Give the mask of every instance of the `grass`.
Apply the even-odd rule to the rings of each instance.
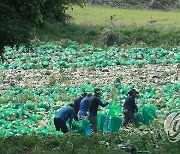
[[[176,11],[172,12],[160,11],[145,10],[129,9],[123,9],[104,7],[87,6],[83,8],[74,5],[73,10],[68,9],[67,13],[73,18],[66,24],[56,23],[47,23],[42,27],[36,31],[36,38],[42,41],[49,42],[60,41],[64,45],[75,44],[76,42],[82,44],[90,44],[94,46],[104,46],[101,41],[107,31],[114,31],[119,34],[120,38],[120,44],[117,44],[122,46],[126,45],[131,46],[142,46],[142,45],[150,47],[162,47],[166,48],[179,46],[180,42],[180,12]],[[111,42],[111,47],[115,42]]]
[[[110,21],[110,16],[114,16],[113,23],[114,24],[116,28],[125,28],[139,26],[147,26],[154,27],[159,29],[163,28],[164,29],[173,29],[171,28],[179,29],[180,27],[180,12],[173,12],[157,11],[147,10],[123,9],[104,7],[97,7],[87,6],[83,8],[74,5],[73,10],[68,10],[68,12],[73,18],[72,22],[78,25],[85,25],[90,27],[93,26],[111,26],[112,24],[111,19]]]
[[[103,35],[106,31],[110,31],[112,29],[114,30],[113,26],[112,28],[107,28],[106,25],[104,27],[96,26],[89,27],[81,25],[71,24],[64,25],[60,24],[47,24],[46,27],[42,28],[38,33],[38,34],[37,38],[46,42],[51,42],[58,41],[62,42],[63,45],[75,44],[75,42],[82,44],[90,44],[94,46],[99,46],[103,47],[103,44],[99,41],[102,39]],[[120,41],[121,45],[130,45],[130,48],[135,47],[137,44],[137,47],[161,47],[166,48],[179,46],[180,42],[180,28],[178,29],[173,28],[171,29],[159,29],[151,27],[141,26],[142,27],[138,27],[134,26],[136,27],[123,28],[119,28],[115,30],[120,36]],[[141,45],[144,44],[144,46]],[[53,33],[52,31],[53,28]]]
[[[123,128],[119,133],[105,133],[99,132],[88,137],[77,134],[71,135],[70,134],[58,136],[59,135],[49,135],[45,136],[32,134],[21,136],[8,137],[4,138],[0,137],[0,153],[5,154],[17,154],[21,153],[32,154],[49,153],[54,154],[58,153],[67,154],[90,154],[88,153],[97,154],[101,153],[106,154],[126,154],[130,153],[130,150],[133,146],[137,151],[139,153],[153,153],[160,154],[158,153],[169,154],[179,154],[179,148],[180,142],[170,143],[167,136],[163,130],[162,121],[156,120],[152,125],[148,126],[143,126],[138,129],[129,126],[127,130]]]

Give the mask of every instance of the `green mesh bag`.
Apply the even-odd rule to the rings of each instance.
[[[111,116],[110,121],[110,129],[109,127],[110,132],[118,132],[120,128],[122,125],[123,117],[117,116]]]

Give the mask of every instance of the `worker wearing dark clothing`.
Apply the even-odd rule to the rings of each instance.
[[[86,97],[81,100],[80,107],[78,114],[78,119],[80,119],[80,120],[87,116],[87,111],[89,106],[89,102],[92,95],[91,93],[87,93]]]
[[[134,112],[138,110],[137,107],[137,105],[135,103],[135,96],[131,95],[129,95],[126,99],[124,105],[124,110],[128,110],[129,111]]]
[[[135,98],[137,93],[138,93],[136,89],[131,89],[128,94],[129,94],[125,101],[123,108],[123,112],[124,116],[123,126],[127,126],[127,125],[129,122],[133,124],[135,124],[135,120],[134,113],[139,111],[138,110],[136,103],[135,105]]]
[[[63,133],[67,133],[68,131],[68,129],[66,125],[66,123],[69,119],[69,124],[71,129],[72,123],[72,119],[74,118],[75,114],[74,107],[73,109],[73,104],[70,104],[72,105],[63,108],[59,111],[57,112],[54,118],[54,124],[56,128],[56,131],[60,131],[60,128]]]
[[[89,109],[89,115],[93,115],[97,116],[97,112],[99,104],[101,107],[104,107],[108,105],[110,103],[107,103],[103,104],[100,99],[100,98],[94,95],[95,96],[92,96],[91,100],[90,98]]]
[[[78,113],[80,105],[80,103],[83,98],[82,96],[78,96],[74,101],[74,107],[75,113]]]
[[[77,122],[78,118],[77,115],[80,107],[80,103],[83,98],[86,97],[86,93],[83,94],[79,96],[75,99],[73,105],[74,103],[74,106],[75,114],[74,118]]]
[[[97,113],[98,107],[99,105],[103,107],[107,106],[109,104],[108,102],[104,104],[101,102],[100,98],[99,98],[101,93],[99,89],[95,89],[95,93],[94,96],[92,96],[89,102],[89,106],[88,111],[89,111],[88,118],[90,122],[92,132],[97,132]]]

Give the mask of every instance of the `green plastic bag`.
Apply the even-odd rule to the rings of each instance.
[[[143,120],[142,113],[136,113],[134,114],[135,116],[135,123],[136,127],[138,127],[142,125],[143,124]]]
[[[89,136],[91,132],[90,125],[90,123],[88,119],[86,118],[85,117],[82,121],[83,128],[84,134],[84,135]]]
[[[39,121],[37,120],[42,120],[43,118],[43,116],[39,114],[33,114],[31,117],[31,119],[35,122]]]
[[[110,119],[110,129],[109,127],[110,132],[118,132],[120,128],[122,125],[123,117],[116,116],[112,116]]]

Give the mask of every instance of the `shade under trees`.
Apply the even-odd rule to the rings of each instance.
[[[32,39],[33,35],[33,29],[34,29],[41,26],[46,22],[50,22],[54,21],[65,22],[68,18],[69,20],[69,16],[66,12],[70,4],[78,4],[82,6],[84,2],[84,0],[0,0],[0,58],[4,61],[3,55],[4,51],[3,49],[5,45],[9,45],[10,46],[24,44],[29,44],[29,41]]]

